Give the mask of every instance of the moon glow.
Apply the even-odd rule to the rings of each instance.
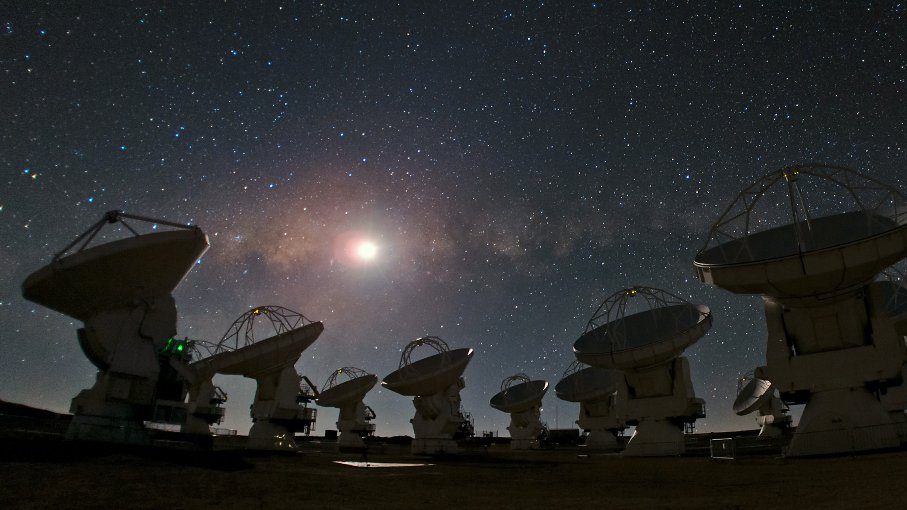
[[[362,261],[370,261],[375,259],[378,253],[378,246],[373,242],[369,240],[362,240],[355,243],[354,250],[355,256]]]

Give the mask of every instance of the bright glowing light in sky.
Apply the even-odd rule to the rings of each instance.
[[[379,256],[382,252],[382,246],[373,240],[375,234],[359,230],[349,230],[339,233],[334,241],[334,256],[333,260],[347,267],[358,267],[362,268],[371,266],[378,260]]]
[[[367,240],[363,240],[358,243],[355,248],[355,254],[360,260],[367,261],[373,260],[376,256],[379,249],[376,244],[372,242]]]

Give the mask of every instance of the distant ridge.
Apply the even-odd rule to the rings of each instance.
[[[0,415],[15,416],[48,419],[65,419],[71,416],[68,414],[62,414],[47,410],[35,408],[22,404],[8,402],[0,399]]]

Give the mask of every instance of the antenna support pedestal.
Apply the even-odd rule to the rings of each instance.
[[[365,447],[364,437],[368,437],[372,435],[376,428],[375,424],[370,421],[374,416],[363,402],[360,400],[347,406],[340,408],[339,416],[336,425],[340,434],[338,442],[338,446],[342,448],[361,448]]]
[[[695,397],[691,381],[689,364],[686,358],[681,356],[668,363],[636,371],[626,370],[627,383],[631,394],[628,400],[628,417],[639,421],[636,429],[622,455],[627,456],[670,456],[682,454],[685,450],[683,433],[685,424],[692,424],[698,418],[704,417],[704,400]],[[653,392],[647,391],[661,388],[663,380],[668,384],[663,390]]]
[[[540,419],[541,408],[537,406],[533,406],[532,408],[518,413],[511,413],[511,419],[510,424],[507,428],[511,436],[510,449],[515,450],[537,449],[539,446],[539,442],[538,438],[544,429]]]
[[[846,388],[813,393],[804,411],[798,426],[785,455],[791,457],[810,455],[819,455],[851,451],[863,451],[897,447],[900,443],[896,428],[876,397],[864,389]]]
[[[617,439],[617,434],[623,431],[626,427],[626,405],[627,391],[625,382],[621,379],[617,391],[604,399],[580,402],[580,414],[576,424],[588,433],[584,444],[587,449],[606,451],[615,451],[620,449],[620,445]]]
[[[682,427],[674,423],[669,419],[641,418],[634,433],[622,454],[624,456],[672,456],[681,455],[685,450],[684,436]]]
[[[580,427],[588,431],[583,445],[586,449],[600,451],[618,451],[621,447],[613,430],[600,427],[594,428],[589,428],[581,424]],[[577,421],[579,425],[582,419]]]
[[[160,369],[157,354],[176,330],[176,309],[172,296],[165,295],[145,299],[135,305],[102,311],[85,320],[82,346],[91,359],[101,361],[95,384],[89,389],[83,390],[72,400],[71,411],[75,416],[67,432],[67,439],[76,440],[138,444],[149,444],[149,439],[142,422],[152,419],[156,386]]]
[[[907,408],[907,364],[902,366],[901,375],[901,379],[902,383],[898,386],[888,388],[885,394],[881,396],[880,400],[896,428],[897,434],[902,444],[907,443],[907,414],[904,413]]]
[[[768,339],[766,365],[761,371],[779,390],[783,399],[807,405],[785,455],[802,456],[872,450],[899,446],[900,442],[896,426],[880,400],[869,388],[889,386],[900,378],[905,352],[903,337],[898,334],[886,308],[886,288],[878,283],[869,283],[862,292],[828,304],[803,300],[783,303],[771,297],[764,297]]]
[[[201,377],[202,380],[190,385],[188,396],[188,410],[185,422],[181,427],[182,432],[190,434],[210,434],[210,426],[220,422],[224,416],[224,408],[219,405],[217,390],[212,381],[213,373],[209,377]]]
[[[447,387],[444,391],[430,395],[414,397],[413,402],[416,411],[414,416],[411,420],[415,436],[412,445],[412,454],[441,454],[455,453],[459,450],[453,438],[464,418],[460,410],[460,390],[465,387],[465,383],[461,377],[458,382]]]
[[[591,450],[615,451],[621,448],[616,436],[627,428],[627,390],[626,379],[623,372],[599,367],[587,366],[575,360],[566,370],[562,379],[555,387],[556,397],[571,402],[578,402],[580,406],[579,417],[575,423],[586,433],[584,447]]]
[[[308,432],[315,422],[317,410],[313,407],[299,406],[297,398],[300,393],[301,377],[291,363],[280,370],[261,374],[249,375],[257,381],[255,399],[252,406],[251,415],[254,423],[249,432],[247,448],[258,450],[282,450],[295,451],[296,445],[294,438],[295,432]]]

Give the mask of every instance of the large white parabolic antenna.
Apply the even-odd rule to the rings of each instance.
[[[344,447],[360,448],[366,446],[362,437],[371,436],[375,429],[375,424],[370,422],[376,417],[374,411],[363,402],[365,395],[378,383],[378,377],[355,367],[343,367],[334,371],[325,383],[317,398],[317,404],[326,407],[334,407],[340,409],[337,426],[340,433],[339,446]]]
[[[559,399],[580,404],[580,413],[576,424],[587,433],[585,443],[586,448],[605,450],[615,450],[620,448],[616,436],[627,427],[627,391],[625,378],[623,372],[606,368],[589,366],[575,360],[566,370],[562,378],[555,387],[555,394]]]
[[[874,391],[899,378],[904,356],[904,343],[885,305],[888,295],[883,285],[871,282],[879,272],[907,256],[907,200],[895,189],[858,172],[842,167],[812,164],[791,166],[769,173],[741,192],[711,228],[706,244],[693,261],[701,281],[739,294],[763,294],[768,332],[766,365],[756,370],[756,376],[771,382],[786,403],[807,405],[786,454],[791,456],[835,453],[893,447],[899,443],[895,429]]]
[[[639,422],[635,432],[623,454],[630,456],[657,456],[682,454],[684,450],[683,426],[690,425],[699,417],[704,417],[704,401],[695,397],[690,378],[688,361],[679,355],[708,331],[713,320],[708,306],[694,305],[665,291],[648,287],[636,286],[616,292],[604,300],[588,323],[586,331],[574,344],[574,352],[578,361],[592,365],[623,370],[629,390],[628,418]],[[633,308],[640,310],[632,314]]]
[[[759,437],[778,437],[785,433],[789,428],[791,421],[788,408],[778,397],[775,390],[770,382],[756,377],[743,377],[740,381],[744,383],[740,387],[736,398],[733,404],[733,409],[736,414],[742,416],[757,412],[757,422],[760,426]]]
[[[119,308],[131,301],[171,294],[208,247],[207,236],[197,227],[183,225],[112,211],[55,256],[52,262],[29,275],[22,285],[24,298],[85,322],[103,311]],[[127,227],[134,236],[91,247],[86,247],[96,238],[105,225],[119,223]],[[179,230],[162,231],[139,235],[124,219],[175,227]],[[78,251],[67,254],[77,244]]]
[[[548,389],[549,383],[543,380],[532,380],[526,375],[521,373],[506,378],[502,381],[500,392],[493,396],[490,401],[491,407],[511,415],[511,422],[508,427],[511,437],[511,449],[517,450],[538,448],[538,439],[544,428],[540,420],[541,402]]]
[[[251,414],[254,424],[250,430],[248,447],[252,449],[295,450],[294,432],[309,432],[316,419],[316,409],[307,406],[308,395],[300,389],[302,379],[294,367],[302,352],[316,340],[324,330],[323,323],[311,321],[301,314],[279,306],[260,306],[247,311],[236,320],[218,344],[210,347],[211,355],[189,365],[190,370],[196,374],[190,398],[203,404],[208,397],[205,393],[214,374],[242,375],[256,380],[257,388]],[[271,325],[271,336],[260,340],[255,339],[255,323],[258,318]]]
[[[410,342],[403,350],[398,369],[383,379],[382,385],[388,389],[404,396],[413,396],[416,412],[412,421],[415,437],[412,446],[413,453],[456,453],[457,447],[452,437],[465,419],[460,410],[460,391],[465,385],[462,374],[475,353],[472,348],[464,348],[451,350],[445,342],[438,337],[426,336]],[[424,345],[437,353],[417,361],[412,361],[411,356],[414,350]]]
[[[66,436],[71,439],[134,443],[148,443],[142,421],[151,420],[160,372],[159,353],[176,331],[176,308],[171,293],[209,246],[207,237],[199,228],[114,211],[110,212],[53,257],[51,263],[28,276],[21,287],[25,298],[85,322],[78,332],[79,342],[87,357],[99,370],[94,386],[79,393],[72,401],[71,410],[75,415]],[[119,223],[134,236],[90,247],[92,241],[106,237],[101,233],[106,225]],[[139,234],[126,220],[173,228],[177,230]]]

